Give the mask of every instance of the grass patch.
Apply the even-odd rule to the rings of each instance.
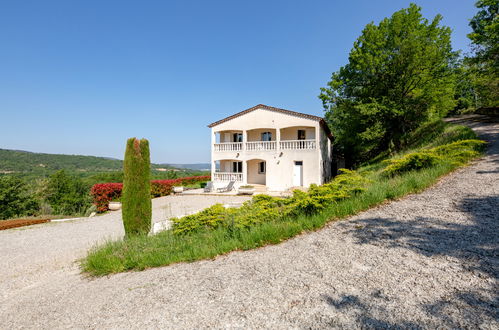
[[[215,210],[200,220],[204,224],[195,230],[184,232],[165,231],[155,235],[143,237],[135,237],[125,240],[111,241],[91,249],[81,264],[83,271],[99,276],[132,270],[137,270],[168,265],[174,263],[208,259],[236,250],[247,250],[271,244],[276,244],[304,232],[317,230],[329,222],[347,217],[380,204],[387,200],[397,199],[411,193],[419,192],[435,183],[441,176],[450,172],[475,157],[482,148],[480,143],[461,141],[477,138],[472,130],[467,127],[436,122],[428,124],[427,132],[438,131],[438,134],[431,133],[431,138],[426,138],[426,133],[418,131],[407,138],[407,149],[391,158],[362,166],[354,173],[360,174],[368,183],[364,185],[363,189],[348,195],[342,199],[333,199],[315,213],[305,212],[295,213],[291,212],[284,216],[265,218],[265,221],[254,221],[247,225],[228,224],[223,221],[216,222],[217,225],[210,227],[205,224],[213,224],[211,216],[218,214]],[[406,171],[398,171],[393,175],[387,175],[383,172],[389,164],[398,160],[411,153],[426,152],[430,151],[439,155],[439,161],[429,163],[416,169],[410,168]],[[268,200],[263,205],[264,210],[273,200]],[[314,197],[332,196],[329,191],[327,195],[318,195]],[[330,187],[339,187],[341,183],[335,183]],[[456,161],[455,157],[456,153],[461,157]],[[199,222],[199,218],[192,219]],[[300,202],[305,199],[296,199]]]

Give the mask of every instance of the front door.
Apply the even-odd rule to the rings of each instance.
[[[293,179],[293,186],[302,186],[303,184],[303,162],[301,161],[296,161],[294,162]]]

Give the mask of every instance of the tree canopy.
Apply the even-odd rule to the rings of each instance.
[[[430,118],[442,116],[455,105],[454,94],[454,71],[458,54],[452,50],[450,37],[451,29],[440,25],[442,17],[438,15],[430,21],[422,16],[420,7],[412,3],[409,8],[395,12],[390,18],[383,19],[378,25],[371,23],[364,28],[361,35],[355,42],[349,56],[349,63],[333,74],[326,88],[321,88],[320,98],[326,111],[326,117],[332,129],[337,144],[346,157],[358,161],[370,158],[381,151],[398,147],[406,134]]]
[[[466,59],[465,64],[469,73],[469,77],[473,84],[477,106],[492,107],[499,105],[499,6],[499,1],[495,0],[481,0],[476,2],[476,6],[479,10],[476,14],[470,21],[470,25],[473,31],[468,36],[472,42],[473,55]]]

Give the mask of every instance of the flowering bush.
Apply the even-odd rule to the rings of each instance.
[[[93,198],[93,202],[97,208],[97,212],[103,212],[108,210],[108,206],[110,201],[117,199],[121,196],[122,189],[123,185],[122,183],[104,183],[102,184],[95,184],[91,189],[91,194]]]
[[[91,194],[93,198],[93,201],[97,208],[98,212],[103,212],[108,210],[109,202],[120,198],[123,186],[123,183],[105,183],[101,184],[95,184],[91,189]],[[193,177],[188,177],[166,180],[155,180],[151,181],[151,196],[156,197],[165,196],[170,194],[173,186],[188,185],[199,182],[202,182],[210,180],[210,176],[195,176]]]

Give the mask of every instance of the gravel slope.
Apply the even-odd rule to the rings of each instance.
[[[211,327],[238,328],[319,328],[388,327],[411,328],[499,328],[498,278],[499,272],[499,124],[485,122],[469,116],[473,128],[491,142],[486,156],[470,166],[457,171],[423,193],[381,206],[344,221],[330,224],[322,230],[295,238],[281,244],[250,251],[230,253],[217,259],[91,279],[82,276],[72,261],[85,252],[72,246],[73,240],[79,240],[79,222],[64,227],[69,239],[55,238],[41,225],[37,228],[0,234],[0,290],[0,328],[188,328]],[[94,219],[96,231],[111,232],[114,225]],[[30,266],[26,259],[34,254],[43,261]],[[46,246],[59,252],[47,256],[32,251],[47,251]],[[80,248],[91,243],[93,239],[88,236]],[[68,256],[59,260],[59,254]],[[14,280],[15,285],[5,284]]]

